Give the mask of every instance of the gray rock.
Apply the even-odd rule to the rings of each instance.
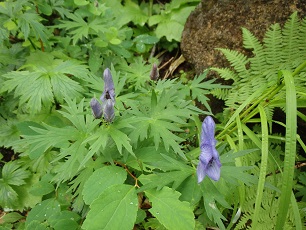
[[[197,74],[200,74],[205,69],[212,66],[219,67],[227,67],[229,64],[220,52],[214,48],[227,48],[236,50],[247,53],[242,47],[242,36],[241,27],[244,27],[251,31],[257,38],[262,39],[265,33],[271,24],[278,23],[283,24],[293,12],[298,11],[299,17],[306,17],[306,0],[203,0],[191,14],[187,21],[182,35],[181,46],[182,53],[186,60],[193,65]]]

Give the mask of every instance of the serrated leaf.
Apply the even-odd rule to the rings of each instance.
[[[76,222],[80,220],[80,216],[76,213],[71,211],[65,210],[58,213],[56,213],[49,218],[48,221],[52,227],[56,230],[63,230],[61,229],[70,230],[74,230],[79,228],[79,224]]]
[[[84,202],[89,205],[102,193],[109,187],[113,185],[120,184],[121,184],[126,180],[127,174],[125,170],[123,168],[115,166],[106,166],[108,167],[104,167],[97,170],[89,177],[84,186],[83,193],[82,191]]]
[[[32,221],[36,221],[43,222],[47,220],[48,220],[48,218],[55,214],[60,212],[61,211],[59,202],[57,200],[53,199],[47,199],[49,200],[45,200],[35,206],[28,214],[26,221],[26,228],[29,227],[29,223],[30,225]]]
[[[4,182],[11,185],[15,185],[17,186],[25,184],[25,182],[24,180],[30,176],[30,172],[23,168],[19,168],[22,166],[15,161],[10,161],[3,166],[2,173],[2,177]]]
[[[167,229],[172,230],[179,230],[194,229],[195,223],[193,211],[188,202],[183,201],[183,202],[179,200],[180,193],[171,189],[167,187],[162,188],[164,189],[158,191],[154,190],[145,191],[145,193],[149,199],[152,204],[152,208],[149,209],[150,213],[156,217],[160,223],[164,225]]]
[[[111,229],[129,230],[133,228],[136,218],[138,207],[138,199],[134,187],[129,185],[123,184],[114,185],[106,189],[90,206],[90,210],[87,215],[86,219],[81,227],[88,230],[105,229]]]
[[[144,26],[148,18],[148,17],[141,9],[139,5],[139,4],[132,2],[134,1],[128,0],[126,0],[124,6],[124,13],[126,20],[132,21],[135,24],[137,24],[141,26]]]
[[[36,113],[40,111],[43,104],[49,107],[54,102],[51,87],[50,81],[48,76],[43,76],[40,72],[18,71],[13,71],[3,75],[6,79],[1,89],[2,92],[7,91],[9,92],[15,90],[15,96],[21,97],[20,98],[19,104],[22,105],[26,103],[28,108],[32,113]]]
[[[16,212],[12,212],[10,213],[5,214],[1,217],[0,224],[10,223],[13,223],[19,220],[25,218],[22,215]]]
[[[120,154],[122,153],[122,147],[124,147],[127,151],[133,155],[134,155],[131,144],[130,143],[130,138],[124,133],[115,127],[114,127],[111,125],[110,124],[108,131],[109,134],[115,143]]]
[[[6,183],[3,182],[3,179],[0,179],[0,206],[2,207],[6,207],[10,208],[15,206],[13,205],[17,205],[15,204],[18,203],[18,195],[14,189]]]
[[[232,208],[230,206],[224,198],[224,195],[220,193],[216,187],[210,179],[207,178],[206,177],[200,185],[201,192],[203,197],[205,210],[207,215],[209,219],[217,223],[220,228],[225,228],[223,223],[222,220],[226,220],[217,206],[216,201],[220,203],[223,207],[230,208]]]

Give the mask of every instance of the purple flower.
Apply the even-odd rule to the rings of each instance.
[[[106,100],[111,99],[115,104],[115,94],[114,85],[111,73],[109,69],[110,68],[106,68],[103,75],[104,75],[104,90],[100,98],[103,104],[104,103],[106,102]]]
[[[199,159],[199,163],[197,167],[197,169],[198,183],[199,183],[204,179],[206,175],[210,177],[213,180],[218,181],[220,177],[220,173],[221,163],[219,159],[219,155],[215,147],[216,143],[215,136],[214,138],[215,128],[215,124],[213,119],[209,116],[207,116],[202,123],[201,142],[200,146],[201,152]]]
[[[97,119],[101,118],[103,112],[102,107],[98,100],[96,98],[92,98],[90,102],[90,104],[92,111],[93,116]]]
[[[102,102],[102,107],[101,105],[97,99],[93,98],[90,103],[91,109],[92,107],[92,112],[95,118],[101,118],[101,117],[103,113],[104,119],[108,122],[112,122],[115,116],[114,106],[115,104],[115,92],[114,85],[112,77],[110,70],[106,68],[103,74],[104,78],[104,90],[100,98]]]

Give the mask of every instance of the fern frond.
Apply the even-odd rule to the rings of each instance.
[[[305,45],[305,40],[304,38],[303,44],[300,43],[299,34],[299,23],[297,13],[297,11],[290,16],[290,20],[287,21],[284,26],[283,33],[283,52],[285,60],[288,63],[292,63],[292,59],[293,60],[301,58],[299,52],[296,51],[299,50],[300,46],[301,45]]]
[[[280,55],[280,51],[282,51],[282,39],[281,28],[279,24],[275,24],[270,27],[270,28],[266,33],[264,39],[264,43],[266,59],[266,62],[271,65],[271,68],[275,68],[275,67],[278,63],[282,63],[282,55]]]
[[[237,51],[226,49],[220,48],[216,49],[219,50],[224,54],[231,65],[238,74],[239,77],[241,78],[245,78],[249,75],[249,71],[247,70],[246,66],[249,61],[246,56],[241,53],[240,53]]]
[[[300,32],[300,42],[305,44],[306,32],[306,17],[302,20],[301,24],[299,34]],[[302,54],[303,58],[304,57],[306,56],[306,46],[304,45],[303,44],[300,48],[300,50]]]
[[[224,100],[228,97],[229,91],[231,89],[217,88],[210,91],[210,93],[214,96],[219,99]]]
[[[227,80],[230,79],[234,80],[233,87],[228,93],[225,104],[233,109],[237,108],[253,93],[264,85],[266,85],[266,89],[278,83],[278,72],[282,69],[287,69],[292,71],[306,59],[306,48],[305,44],[306,32],[306,18],[300,23],[297,17],[297,13],[294,13],[287,22],[282,30],[279,24],[273,24],[266,33],[262,44],[251,32],[244,28],[242,28],[244,48],[251,49],[253,53],[253,57],[247,57],[240,53],[239,52],[226,49],[220,49],[230,63],[233,69],[223,68],[210,68],[215,71],[223,78]],[[302,89],[306,84],[302,76],[295,76],[296,87]],[[282,95],[282,91],[276,96],[278,97]]]
[[[259,40],[248,30],[246,28],[242,28],[243,38],[243,44],[244,48],[253,50],[252,51],[254,56],[250,58],[249,59],[252,68],[251,69],[252,74],[262,74],[262,70],[266,64],[264,56],[264,51],[263,46]]]
[[[233,80],[235,82],[239,82],[240,78],[238,77],[236,73],[228,68],[217,68],[213,67],[212,69],[211,67],[211,70],[216,71],[223,79],[228,80]]]

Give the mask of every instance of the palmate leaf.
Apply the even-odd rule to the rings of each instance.
[[[130,137],[128,137],[126,133],[122,132],[121,129],[126,128],[133,128],[127,119],[116,119],[113,123],[109,124],[105,124],[105,123],[83,141],[84,144],[87,143],[90,145],[89,150],[86,155],[81,162],[80,167],[83,167],[90,158],[95,154],[104,151],[107,145],[111,145],[111,140],[115,144],[119,153],[122,155],[123,149],[127,150],[130,154],[134,156],[133,150],[130,141]]]
[[[36,39],[41,39],[44,44],[48,45],[49,43],[48,38],[48,34],[50,33],[44,25],[39,22],[43,19],[36,13],[33,13],[25,12],[18,17],[18,25],[23,33],[26,40],[30,36],[30,32],[33,31],[34,34]]]
[[[179,200],[180,192],[175,191],[168,187],[164,187],[163,189],[158,191],[152,190],[145,191],[146,196],[147,196],[152,204],[152,208],[149,209],[150,213],[156,217],[160,223],[164,225],[167,229],[172,230],[177,230],[194,229],[195,223],[193,211],[188,202]]]
[[[139,89],[143,87],[150,78],[151,65],[145,65],[145,61],[144,61],[142,56],[141,56],[134,58],[134,62],[129,65],[125,63],[124,63],[119,66],[119,70],[127,74],[127,82],[131,83],[137,89]]]
[[[116,229],[129,230],[133,228],[136,218],[138,207],[138,200],[137,195],[133,186],[124,184],[119,184],[108,187],[90,206],[90,209],[84,222],[82,228],[89,230],[104,229]]]
[[[23,71],[13,71],[3,75],[6,80],[1,88],[0,92],[8,91],[9,92],[14,91],[15,97],[20,97],[19,105],[21,106],[25,104],[29,111],[29,113],[38,113],[43,107],[50,108],[55,101],[54,99],[63,104],[63,97],[80,98],[81,94],[84,90],[82,86],[76,81],[72,79],[71,75],[77,78],[85,78],[88,72],[85,66],[80,64],[81,63],[72,60],[64,61],[58,59],[54,59],[53,55],[40,52],[34,52],[28,59],[27,63],[23,68],[29,69],[30,71],[25,70]]]
[[[212,83],[216,80],[214,79],[212,79],[207,81],[206,78],[208,71],[205,71],[204,73],[196,77],[191,81],[188,83],[191,94],[192,99],[196,99],[199,101],[211,112],[211,109],[208,103],[209,99],[206,95],[210,94],[212,89],[231,88],[228,86],[223,86],[220,84],[214,84]]]
[[[18,201],[18,195],[14,189],[9,185],[2,180],[4,179],[0,179],[0,206],[3,207],[14,207]]]
[[[195,170],[182,161],[173,158],[175,155],[172,157],[162,154],[157,154],[156,153],[157,157],[152,158],[145,158],[144,161],[150,168],[155,169],[159,169],[165,172],[159,172],[154,174],[144,175],[144,174],[139,177],[139,181],[144,185],[138,190],[138,192],[143,191],[148,189],[157,188],[158,190],[165,186],[172,186],[173,189],[175,189],[182,184],[182,183],[186,178],[195,173]],[[143,160],[141,155],[139,158]]]
[[[25,184],[25,179],[29,177],[30,175],[29,171],[23,168],[19,168],[22,166],[15,161],[10,161],[3,166],[2,173],[2,178],[4,182],[11,185],[15,185],[17,186]]]
[[[142,140],[148,137],[153,138],[156,149],[160,146],[161,139],[164,144],[166,150],[172,149],[183,158],[185,158],[184,154],[180,147],[179,143],[185,140],[174,133],[177,132],[184,132],[181,128],[186,124],[186,120],[191,118],[191,114],[197,114],[189,108],[190,102],[180,100],[177,96],[177,90],[180,86],[171,88],[170,90],[164,89],[160,94],[156,95],[155,91],[152,91],[151,100],[151,107],[139,106],[139,108],[134,107],[131,111],[132,114],[136,116],[130,121],[133,123],[135,128],[130,134],[131,139],[137,141],[138,139]]]
[[[6,91],[10,92],[14,90],[15,97],[20,97],[19,105],[21,106],[25,104],[29,111],[34,114],[38,112],[42,109],[42,104],[49,108],[54,101],[51,85],[48,76],[44,76],[40,73],[36,72],[22,71],[13,71],[3,75],[6,80],[3,85],[1,89],[2,92]]]

